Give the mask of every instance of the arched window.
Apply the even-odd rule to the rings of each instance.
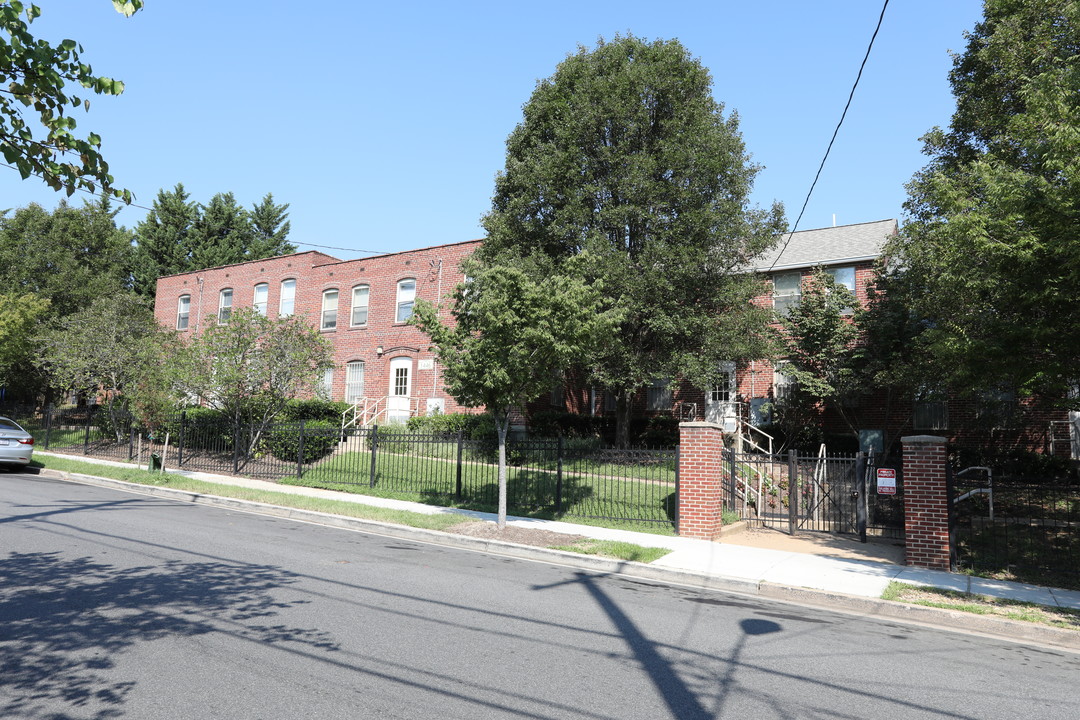
[[[227,288],[221,290],[219,294],[218,324],[226,324],[229,320],[231,316],[233,293],[232,289]]]
[[[254,292],[253,308],[256,313],[265,317],[267,315],[268,295],[268,284],[264,283],[255,285]]]
[[[369,290],[369,285],[358,285],[353,288],[352,295],[352,307],[350,323],[352,327],[365,326],[368,320]]]
[[[190,295],[181,295],[178,300],[176,326],[176,330],[186,330],[189,326],[190,304]]]
[[[337,319],[338,293],[337,289],[324,290],[322,297],[321,330],[331,330],[336,329]]]
[[[288,279],[282,281],[280,290],[279,309],[279,317],[291,316],[294,312],[295,304],[296,279]]]
[[[396,318],[396,323],[404,323],[412,316],[416,290],[416,280],[413,278],[407,278],[399,281],[397,285]]]
[[[363,360],[357,360],[346,363],[346,377],[345,402],[354,403],[365,396],[365,364]]]

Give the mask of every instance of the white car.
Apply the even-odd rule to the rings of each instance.
[[[0,464],[11,465],[21,468],[31,463],[34,442],[34,438],[19,425],[11,419],[0,416]]]

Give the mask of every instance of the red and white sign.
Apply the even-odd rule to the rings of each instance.
[[[888,468],[877,468],[877,494],[896,495],[896,470]]]

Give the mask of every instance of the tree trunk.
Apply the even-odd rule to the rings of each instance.
[[[506,527],[507,504],[506,442],[509,420],[509,411],[498,414],[494,414],[498,433],[498,515],[497,524],[500,531]]]
[[[628,448],[630,444],[630,440],[631,398],[632,395],[630,391],[625,389],[616,393],[616,430],[615,441],[616,447],[623,449]]]

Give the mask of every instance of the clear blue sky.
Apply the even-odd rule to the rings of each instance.
[[[494,176],[504,163],[504,145],[538,79],[549,76],[568,53],[619,33],[679,40],[713,73],[715,99],[739,114],[746,147],[763,167],[754,187],[755,203],[783,202],[793,223],[847,98],[881,9],[880,0],[647,1],[443,2],[376,3],[359,0],[228,2],[201,0],[146,0],[146,8],[129,20],[114,12],[109,0],[38,0],[44,15],[31,26],[41,38],[79,40],[96,73],[122,79],[127,89],[120,97],[94,96],[89,113],[76,113],[80,132],[91,130],[104,137],[103,151],[119,184],[134,191],[137,205],[150,206],[158,190],[182,182],[195,200],[205,202],[218,191],[232,191],[246,207],[272,192],[277,202],[290,203],[293,241],[303,250],[325,245],[338,258],[362,257],[364,251],[395,251],[482,237],[479,219],[489,208]],[[904,185],[925,161],[918,138],[934,125],[947,126],[954,106],[947,81],[951,51],[958,52],[982,13],[978,0],[892,0],[852,106],[799,228],[863,222],[902,216]],[[37,202],[52,209],[63,196],[0,167],[0,209]],[[120,213],[120,222],[132,228],[146,212],[130,206]]]

